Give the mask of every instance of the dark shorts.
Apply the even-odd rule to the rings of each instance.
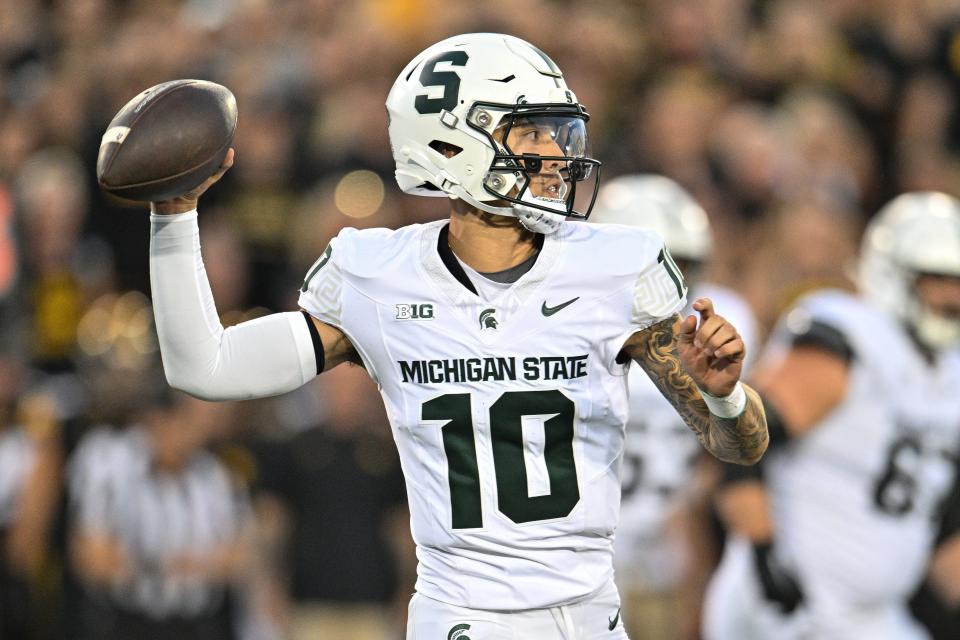
[[[87,598],[82,616],[83,633],[80,637],[85,640],[235,640],[230,615],[226,605],[215,613],[202,615],[194,618],[174,618],[163,620],[156,620],[144,614],[125,610],[101,603],[92,602]]]
[[[30,601],[28,584],[21,578],[12,574],[4,562],[0,560],[0,639],[5,640],[9,638],[32,638],[30,628]],[[2,544],[0,544],[0,552],[4,551]]]

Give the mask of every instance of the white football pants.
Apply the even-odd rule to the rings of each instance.
[[[834,598],[821,598],[822,605],[806,602],[792,614],[785,615],[764,597],[756,575],[749,543],[741,539],[731,538],[719,567],[712,578],[706,594],[703,618],[703,637],[708,640],[929,640],[928,634],[910,615],[905,602],[895,601],[878,606],[867,607],[843,604]]]
[[[595,593],[576,603],[548,608],[518,611],[492,611],[472,609],[444,603],[416,593],[410,601],[406,640],[628,640],[620,612],[620,598],[612,581]]]

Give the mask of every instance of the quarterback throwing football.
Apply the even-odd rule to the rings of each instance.
[[[416,592],[410,606],[408,638],[625,638],[612,566],[612,538],[618,520],[621,458],[627,414],[626,373],[632,360],[645,370],[709,451],[721,459],[748,464],[758,461],[767,444],[766,422],[759,397],[739,381],[745,348],[735,328],[715,312],[708,298],[693,303],[700,316],[679,317],[687,294],[681,274],[656,233],[624,226],[567,223],[590,215],[601,167],[589,154],[585,124],[589,117],[550,58],[526,41],[500,34],[469,34],[446,39],[421,53],[401,72],[388,96],[389,132],[398,183],[406,193],[451,198],[450,219],[398,229],[342,230],[308,271],[300,289],[301,311],[275,314],[224,330],[219,322],[201,258],[196,214],[197,197],[232,164],[232,151],[218,174],[190,193],[152,206],[151,274],[155,311],[165,370],[170,384],[202,398],[222,400],[269,396],[295,389],[323,371],[349,360],[362,365],[380,387],[406,477],[419,565]]]

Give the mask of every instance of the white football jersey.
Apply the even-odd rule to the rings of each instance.
[[[941,354],[933,363],[926,361],[902,325],[856,296],[842,291],[824,291],[807,296],[787,315],[771,339],[769,357],[776,358],[815,321],[839,331],[852,349],[848,389],[842,402],[807,434],[767,453],[764,468],[776,532],[776,551],[796,574],[805,593],[814,627],[835,630],[867,611],[881,612],[903,605],[924,575],[941,507],[954,480],[954,463],[960,447],[960,353]],[[849,637],[838,632],[828,637]]]
[[[668,531],[668,522],[692,479],[695,461],[702,449],[695,435],[642,369],[634,365],[629,375],[629,414],[623,463],[621,515],[615,541],[615,566],[618,585],[657,590],[676,587],[683,561],[684,545],[681,537]],[[755,316],[746,301],[737,293],[727,288],[705,283],[691,289],[689,301],[704,297],[712,299],[717,313],[732,323],[747,346],[749,356],[756,347],[757,330]],[[683,313],[697,315],[689,305]]]
[[[558,233],[547,236],[533,268],[492,299],[483,299],[458,280],[439,249],[447,221],[398,229],[343,230],[309,271],[301,291],[300,306],[319,319],[345,332],[380,388],[397,444],[406,480],[419,563],[417,591],[436,600],[477,609],[518,610],[554,606],[584,598],[612,578],[612,539],[619,512],[619,470],[627,413],[626,366],[615,361],[629,335],[678,312],[685,304],[683,282],[660,238],[651,232],[614,225],[565,224]]]

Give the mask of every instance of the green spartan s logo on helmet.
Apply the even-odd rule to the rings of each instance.
[[[447,640],[470,640],[470,638],[464,634],[470,629],[470,625],[465,623],[458,624],[451,628],[447,636]]]
[[[492,308],[484,309],[480,314],[479,319],[480,326],[482,330],[491,329],[498,329],[498,322],[494,316],[496,310]]]

